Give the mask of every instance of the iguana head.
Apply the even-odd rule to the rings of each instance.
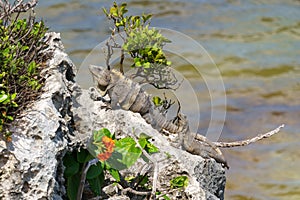
[[[93,77],[94,81],[97,85],[100,90],[105,91],[107,86],[109,85],[111,79],[110,75],[110,71],[108,70],[104,67],[92,65],[91,66],[90,64],[89,69]]]

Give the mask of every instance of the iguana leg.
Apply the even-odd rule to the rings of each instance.
[[[98,92],[96,88],[92,87],[90,87],[89,90],[90,98],[94,100],[95,101],[101,101],[105,103],[105,105],[100,107],[102,108],[100,109],[104,109],[105,108],[107,110],[111,109],[111,101],[110,99],[108,100],[101,96],[99,92]]]

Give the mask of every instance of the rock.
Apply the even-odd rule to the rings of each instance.
[[[160,149],[160,152],[152,155],[153,159],[157,162],[158,168],[158,190],[163,191],[171,191],[170,180],[178,176],[185,175],[189,177],[189,183],[187,187],[184,191],[180,191],[168,192],[168,197],[172,199],[224,199],[224,191],[226,179],[225,176],[225,171],[221,164],[212,159],[206,160],[199,156],[194,155],[170,145],[169,138],[152,128],[138,113],[134,113],[130,111],[120,110],[107,110],[104,103],[100,101],[95,101],[90,98],[90,91],[77,88],[74,97],[74,101],[72,109],[77,129],[75,136],[72,140],[83,141],[82,145],[85,146],[92,134],[93,130],[99,130],[104,127],[109,129],[112,133],[116,133],[116,137],[133,136],[133,130],[137,137],[140,133],[144,133],[152,138],[152,143]],[[133,176],[137,176],[139,172],[143,171],[143,167],[147,164],[140,158],[132,167],[126,170],[122,170],[120,174],[129,174]],[[131,196],[131,199],[140,199],[138,196],[134,197]],[[113,195],[110,191],[108,196]],[[166,153],[170,154],[170,158]]]
[[[49,46],[46,52],[53,53],[53,57],[48,62],[48,67],[41,72],[46,79],[44,88],[44,92],[38,100],[32,104],[28,110],[24,111],[11,127],[12,135],[12,142],[7,145],[5,150],[0,155],[1,164],[0,189],[0,199],[62,199],[66,192],[64,185],[63,173],[64,169],[62,162],[62,158],[67,150],[68,144],[67,137],[72,126],[72,115],[70,112],[72,87],[74,84],[75,67],[65,52],[60,38],[60,34],[54,33],[49,33],[45,36],[49,39]]]
[[[46,80],[43,93],[40,99],[32,104],[29,110],[25,111],[12,127],[12,142],[7,145],[1,144],[0,162],[1,166],[0,175],[0,199],[66,199],[65,181],[63,177],[64,168],[62,159],[67,151],[81,147],[85,148],[93,130],[97,130],[106,127],[119,138],[133,134],[133,127],[135,134],[145,133],[152,138],[152,143],[159,148],[160,152],[152,155],[152,162],[148,163],[141,159],[128,169],[120,171],[122,175],[130,174],[134,176],[140,172],[143,174],[148,173],[151,185],[153,181],[153,162],[158,169],[157,184],[157,190],[165,192],[170,199],[224,199],[225,177],[225,169],[213,159],[206,160],[199,156],[192,155],[187,152],[172,146],[169,141],[174,140],[160,133],[147,124],[140,114],[122,110],[112,110],[104,108],[105,104],[100,101],[94,101],[90,96],[90,91],[82,89],[74,82],[75,67],[64,50],[59,33],[48,33],[49,45],[48,51],[53,53],[53,57],[48,63],[48,67],[42,72]],[[112,181],[107,181],[103,187],[105,199],[143,199],[142,195],[120,194],[121,190],[111,185]],[[169,181],[178,176],[187,176],[189,181],[188,186],[182,190],[172,189]]]

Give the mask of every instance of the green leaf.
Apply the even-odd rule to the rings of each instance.
[[[123,22],[122,21],[118,23],[118,22],[115,23],[116,27],[124,26]]]
[[[129,11],[126,9],[127,3],[122,3],[120,8],[120,12],[122,16]]]
[[[157,107],[162,105],[163,103],[163,102],[160,97],[156,96],[153,96],[152,101],[153,102],[156,107],[157,105]]]
[[[95,158],[85,149],[80,149],[79,153],[78,151],[77,154],[77,160],[79,163],[83,163],[87,162],[92,159]]]
[[[153,144],[148,141],[147,142],[145,147],[145,151],[150,154],[156,153],[159,152],[159,149]]]
[[[0,79],[4,78],[6,74],[6,72],[2,72],[1,74],[0,72]],[[0,87],[4,87],[2,86],[0,86]],[[2,83],[1,85],[3,85]]]
[[[143,138],[147,139],[147,140],[151,138],[150,136],[144,133],[140,133],[139,138]]]
[[[139,138],[139,140],[138,140],[141,147],[144,149],[147,143],[148,142],[146,138]]]
[[[132,182],[135,178],[135,176],[127,176],[123,179],[129,183]]]
[[[103,13],[107,16],[109,15],[106,9],[103,7],[102,9]]]
[[[165,156],[166,154],[167,159],[169,159],[173,156],[168,152],[164,152]]]
[[[21,49],[23,51],[25,51],[29,49],[29,47],[27,46],[22,46]]]
[[[113,168],[109,168],[108,170],[109,172],[116,181],[116,182],[120,182],[120,176],[119,171]]]
[[[12,107],[18,107],[18,104],[16,102],[12,101],[11,104]]]
[[[114,16],[114,17],[118,17],[118,8],[114,6],[110,8],[110,14]]]
[[[141,156],[142,152],[137,146],[136,148],[136,144],[134,140],[135,139],[133,139],[129,137],[125,137],[127,138],[123,138],[115,142],[115,151],[121,154],[121,156],[119,159],[120,162],[127,166],[127,168],[128,168],[135,163],[137,159]]]
[[[138,67],[142,66],[141,62],[137,61],[139,62],[135,62],[135,66]]]
[[[170,184],[171,188],[182,188],[187,186],[188,184],[188,177],[186,176],[179,176],[177,177],[176,177],[171,180],[170,179]]]
[[[103,173],[98,176],[92,179],[87,179],[88,182],[91,188],[91,189],[95,194],[95,195],[99,196],[101,193],[101,189],[103,185],[104,181],[104,173]]]
[[[102,137],[104,136],[108,136],[106,137],[112,138],[113,136],[108,129],[104,128],[103,128],[98,131],[93,131],[93,141],[96,143],[101,142],[102,144]]]
[[[146,176],[140,176],[138,177],[142,180],[139,181],[139,185],[144,187],[149,181],[149,178]]]
[[[149,15],[142,14],[143,21],[144,23],[149,20],[152,16],[152,14],[147,14]]]
[[[99,131],[102,133],[106,136],[110,138],[113,138],[113,134],[111,134],[111,133],[107,128],[103,128]]]
[[[74,153],[68,153],[64,156],[63,161],[63,163],[66,168],[64,172],[64,174],[66,177],[70,177],[74,175],[79,172],[79,164],[80,163],[76,162],[76,156],[75,158]]]
[[[13,93],[10,98],[12,100],[14,100],[16,98],[17,94],[18,93]]]
[[[6,116],[7,119],[13,121],[14,118],[11,116]]]
[[[101,163],[102,162],[97,162],[97,164],[96,165],[92,165],[89,169],[86,176],[87,179],[93,179],[100,175],[102,172],[103,174],[103,169]]]
[[[0,94],[0,103],[6,101],[8,99],[8,95],[6,94]]]
[[[33,60],[33,62],[29,63],[28,68],[27,70],[29,75],[31,75],[35,73],[36,68],[36,64]]]
[[[165,200],[171,200],[166,194],[162,196]]]
[[[72,176],[67,179],[67,195],[70,200],[76,200],[77,196],[77,192],[79,187],[80,179],[80,178],[79,174]]]
[[[150,62],[145,62],[143,65],[144,68],[150,68],[151,65]]]

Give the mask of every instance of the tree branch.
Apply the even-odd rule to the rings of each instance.
[[[23,0],[15,0],[13,4],[10,4],[9,1],[5,0],[1,0],[0,3],[0,9],[1,13],[0,15],[0,19],[2,19],[6,16],[10,16],[14,13],[26,12],[30,9],[35,7],[37,5],[38,1],[39,0],[31,0],[26,3],[23,3]]]

